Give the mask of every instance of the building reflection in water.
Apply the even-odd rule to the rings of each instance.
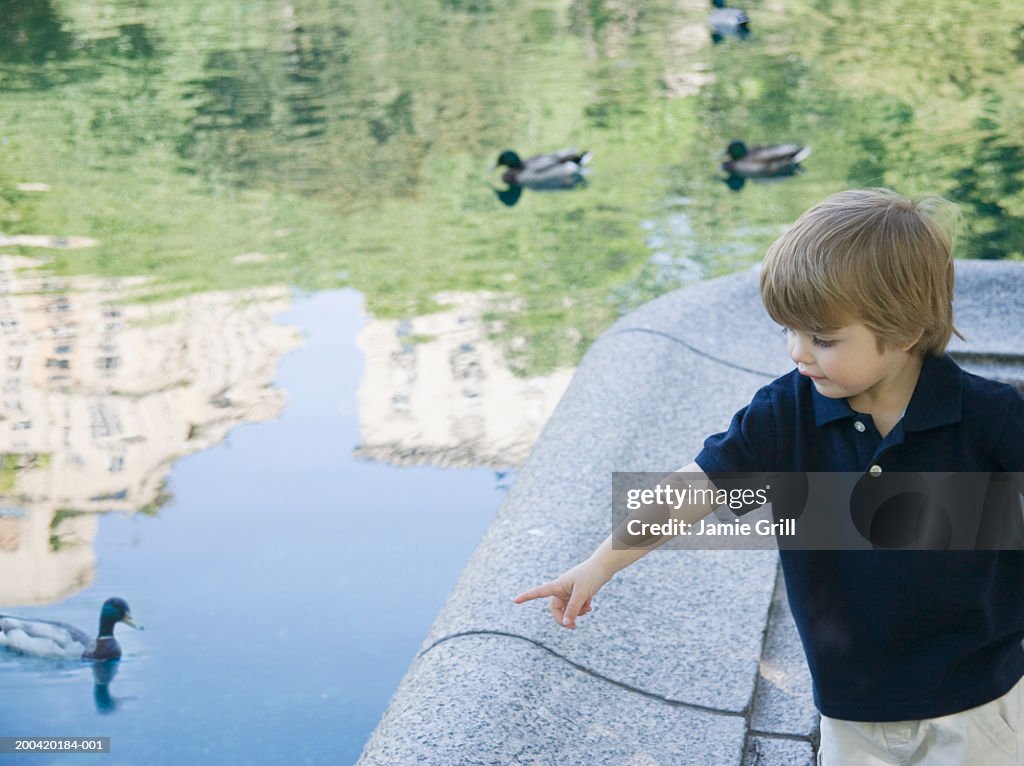
[[[527,378],[514,375],[497,344],[489,340],[485,316],[494,297],[486,293],[449,292],[434,297],[445,310],[410,320],[370,320],[359,335],[359,344],[366,358],[366,370],[359,393],[359,415],[362,443],[356,455],[399,465],[422,464],[465,467],[474,466],[506,467],[521,464],[568,385],[574,369],[559,369],[547,376]]]
[[[290,305],[289,291],[283,287],[197,294],[158,303],[134,301],[145,288],[145,278],[96,279],[52,277],[34,270],[29,259],[0,254],[0,603],[9,605],[51,602],[90,584],[96,562],[92,544],[97,529],[95,511],[153,511],[166,500],[163,482],[176,459],[220,442],[239,423],[271,420],[283,410],[285,393],[271,386],[280,356],[301,344],[297,330],[273,323],[272,318]]]
[[[163,302],[136,301],[149,287],[145,278],[59,278],[36,271],[30,259],[0,254],[0,605],[47,604],[91,584],[96,563],[93,547],[99,511],[153,512],[167,500],[165,480],[176,459],[219,443],[236,424],[272,420],[284,410],[285,393],[272,385],[280,357],[302,342],[297,330],[272,322],[291,302],[287,287],[195,294]],[[361,442],[354,455],[399,465],[423,463],[446,466],[515,466],[526,456],[568,384],[573,370],[562,369],[544,377],[526,378],[514,375],[497,344],[489,340],[485,314],[494,297],[484,293],[446,293],[436,297],[445,310],[407,321],[369,320],[357,338],[367,360],[358,399]]]

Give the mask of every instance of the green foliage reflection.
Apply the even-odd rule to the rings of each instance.
[[[841,0],[775,7],[753,4],[751,39],[711,46],[704,8],[611,0],[552,2],[301,0],[291,3],[108,3],[13,0],[0,6],[0,232],[92,236],[99,247],[53,254],[53,268],[60,273],[147,274],[158,277],[157,295],[285,282],[310,290],[347,283],[364,292],[372,313],[394,317],[429,311],[439,290],[492,291],[495,333],[523,374],[571,363],[620,312],[683,283],[754,264],[782,227],[823,196],[849,186],[888,185],[910,194],[938,191],[962,203],[967,226],[961,254],[987,258],[1024,257],[1024,149],[1013,134],[1024,107],[1020,24],[1012,3],[957,0],[942,4]],[[498,204],[489,167],[505,147],[529,154],[572,145],[595,152],[590,186],[570,193],[525,193],[513,209]],[[749,184],[734,194],[719,179],[720,154],[732,137],[754,144],[795,141],[815,148],[803,175],[774,184]],[[18,190],[24,182],[49,184],[49,193]]]

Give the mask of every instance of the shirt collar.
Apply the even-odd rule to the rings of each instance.
[[[820,427],[841,419],[852,417],[858,414],[848,405],[846,399],[830,398],[819,393],[809,379],[807,383],[811,389],[816,425]]]
[[[920,431],[960,421],[962,417],[962,405],[963,371],[949,355],[925,356],[919,378],[903,419],[904,431]],[[811,385],[816,425],[820,427],[837,420],[853,417],[859,414],[850,407],[845,399],[835,399],[823,396]]]

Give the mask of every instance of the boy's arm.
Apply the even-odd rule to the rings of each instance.
[[[648,539],[640,546],[616,550],[613,543],[616,538],[623,539],[622,532],[631,520],[639,518],[643,521],[652,521],[652,511],[661,522],[671,516],[692,524],[713,511],[712,503],[697,503],[678,509],[653,506],[622,522],[615,532],[603,541],[589,558],[564,573],[554,580],[520,594],[513,601],[518,604],[538,598],[551,597],[548,608],[557,623],[568,628],[575,628],[576,617],[591,612],[591,599],[617,572],[643,557],[647,552],[669,540],[672,536]],[[673,485],[677,474],[684,474],[687,485],[699,487],[703,481],[709,489],[715,488],[699,466],[694,462],[663,479],[661,483]]]

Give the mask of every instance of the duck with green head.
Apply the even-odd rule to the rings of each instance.
[[[797,144],[782,144],[748,147],[742,140],[732,140],[726,149],[726,153],[729,158],[721,164],[721,169],[730,174],[725,183],[735,190],[742,188],[745,179],[760,179],[790,176],[802,171],[800,163],[811,154],[811,148]]]
[[[513,150],[505,150],[500,154],[495,167],[506,166],[507,170],[502,174],[502,179],[506,184],[536,189],[548,189],[571,188],[584,181],[584,169],[592,157],[591,151],[580,152],[572,147],[561,150],[533,156],[523,159]]]
[[[114,635],[114,626],[118,623],[123,623],[137,629],[143,629],[133,619],[129,606],[122,598],[108,598],[101,607],[97,637],[93,639],[84,631],[67,623],[36,619],[29,619],[0,614],[0,647],[27,654],[45,657],[102,661],[121,659],[122,650]]]

